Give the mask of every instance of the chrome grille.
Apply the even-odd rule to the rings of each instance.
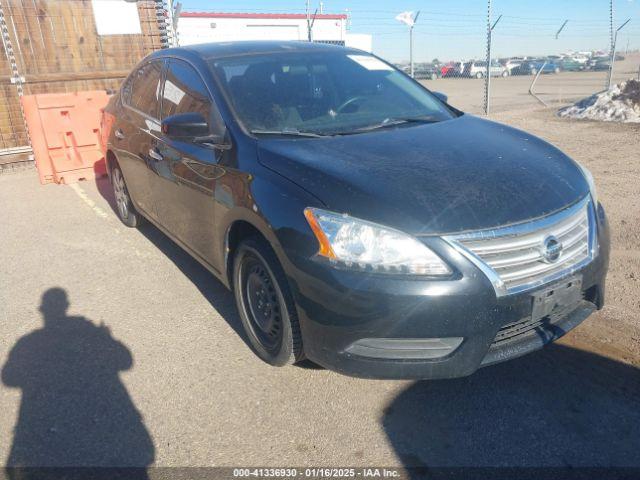
[[[589,262],[593,256],[592,242],[594,242],[592,209],[588,198],[576,205],[549,217],[519,225],[469,233],[445,238],[484,271],[493,283],[498,295],[514,293],[538,286],[561,277],[574,271]],[[559,256],[555,249],[560,248]]]

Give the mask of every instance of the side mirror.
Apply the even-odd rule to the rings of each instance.
[[[446,103],[448,102],[448,97],[446,94],[439,92],[432,92],[433,95],[443,102]]]
[[[226,132],[224,130],[220,132],[212,132],[205,118],[201,113],[193,112],[177,114],[168,117],[163,120],[161,124],[161,129],[162,133],[177,140],[192,141],[203,143],[220,144],[224,142]]]
[[[161,124],[161,132],[171,138],[182,139],[192,139],[196,137],[200,137],[209,135],[209,127],[207,122],[202,114],[193,112],[194,113],[187,113],[171,115],[163,120]]]

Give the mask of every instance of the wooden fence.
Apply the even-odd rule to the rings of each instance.
[[[29,140],[23,119],[19,97],[23,94],[56,93],[100,89],[117,89],[122,80],[139,60],[152,51],[169,46],[170,40],[167,16],[167,0],[143,0],[137,2],[141,34],[99,35],[94,16],[92,0],[0,0],[0,32],[2,39],[0,58],[0,165],[25,160],[30,153]]]

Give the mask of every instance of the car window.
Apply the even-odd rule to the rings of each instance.
[[[290,130],[324,134],[343,134],[390,120],[419,117],[432,122],[452,119],[455,115],[430,93],[400,72],[373,56],[347,51],[343,52],[302,53],[294,52],[238,57],[212,61],[212,70],[219,80],[241,122],[250,130]]]
[[[145,64],[132,74],[125,89],[125,100],[132,107],[146,114],[153,118],[157,118],[158,114],[158,106],[159,92],[162,69],[162,61],[152,61]]]
[[[169,59],[168,64],[165,82],[162,97],[162,117],[163,119],[171,115],[185,113],[201,113],[208,122],[211,109],[211,103],[207,89],[205,84],[198,72],[190,65],[186,62],[175,59]]]

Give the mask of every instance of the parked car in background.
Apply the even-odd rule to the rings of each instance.
[[[513,75],[513,70],[518,67],[522,64],[524,60],[514,59],[506,59],[501,62],[504,67],[506,68],[509,73],[509,75]]]
[[[435,80],[441,77],[441,68],[432,64],[420,64],[414,67],[414,79],[426,79]]]
[[[571,72],[580,71],[584,71],[586,67],[585,63],[580,62],[575,59],[571,57],[565,57],[558,64],[562,71],[567,71]]]
[[[586,66],[589,60],[590,60],[590,56],[579,54],[575,54],[577,55],[570,56],[571,59]]]
[[[441,77],[459,77],[463,75],[464,69],[464,62],[449,62],[441,67]]]
[[[545,59],[536,59],[534,60],[529,60],[525,61],[519,66],[513,69],[512,74],[517,75],[535,75],[541,70],[543,74],[556,73],[560,73],[560,66],[553,62]]]
[[[598,201],[591,173],[572,159],[536,136],[459,111],[384,61],[363,51],[319,43],[270,41],[215,43],[157,50],[137,65],[105,108],[102,121],[107,169],[115,197],[115,209],[123,224],[135,228],[146,218],[232,290],[246,339],[258,357],[277,367],[308,359],[327,368],[354,376],[384,378],[450,378],[470,375],[480,367],[519,357],[559,338],[603,306],[609,254],[609,234],[605,212]],[[110,301],[136,302],[136,292],[111,292]],[[201,335],[221,335],[225,332],[214,324]],[[157,294],[170,302],[172,290]],[[130,244],[122,241],[123,259]],[[168,278],[154,286],[171,285]]]
[[[486,61],[473,61],[467,62],[464,66],[464,70],[463,72],[464,76],[475,78],[482,78],[486,76],[487,69],[487,65]],[[509,71],[497,61],[492,61],[490,68],[490,76],[500,76],[505,77],[509,75]]]
[[[605,56],[603,57],[594,57],[588,61],[588,68],[595,71],[600,71],[609,70],[611,65],[610,56]]]

